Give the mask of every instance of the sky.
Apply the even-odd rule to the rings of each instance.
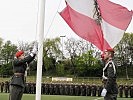
[[[16,44],[21,41],[26,42],[31,42],[38,39],[37,32],[37,24],[38,4],[38,0],[0,0],[0,38],[1,38],[5,41],[9,40],[13,43]],[[67,36],[63,39],[72,37],[75,38],[79,38],[69,27],[66,23],[61,17],[58,12],[62,11],[65,6],[65,0],[46,0],[45,9],[45,22],[44,31],[44,38],[53,38],[63,36]],[[116,3],[120,4],[126,7],[130,10],[132,9],[133,11],[133,0],[110,0]],[[133,20],[132,20],[126,32],[133,32]]]

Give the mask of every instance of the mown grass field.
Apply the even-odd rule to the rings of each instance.
[[[41,100],[103,100],[103,97],[94,97],[80,96],[68,96],[54,95],[42,95]],[[24,94],[22,100],[35,100],[35,94]],[[0,93],[0,100],[8,100],[8,98],[9,94],[7,93]],[[133,100],[133,98],[119,98],[116,100]]]

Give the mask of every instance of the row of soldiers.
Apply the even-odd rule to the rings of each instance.
[[[0,82],[0,92],[3,93],[1,92],[9,93],[9,82],[7,81],[3,82]]]
[[[41,87],[42,94],[51,95],[64,95],[79,96],[101,96],[101,92],[103,88],[103,86],[102,85],[90,84],[92,85],[88,84],[80,83],[82,84],[74,83],[54,83],[50,82],[52,83],[42,83],[42,89]],[[119,93],[119,97],[124,97],[128,98],[129,97],[133,98],[133,84],[129,85],[124,85],[120,84],[118,87]],[[37,93],[36,92],[36,84],[31,82],[27,83],[26,82],[25,89],[24,93],[33,94]],[[0,91],[3,92],[9,93],[9,82],[7,81],[5,82],[1,82],[0,85]]]

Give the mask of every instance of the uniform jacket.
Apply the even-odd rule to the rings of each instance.
[[[30,55],[28,56],[23,59],[14,59],[13,64],[13,72],[16,73],[21,73],[25,74],[26,69],[28,64],[35,58],[35,54],[33,57]],[[10,82],[11,85],[17,85],[23,87],[25,86],[25,79],[24,75],[13,75],[13,76]]]
[[[105,88],[107,91],[107,93],[112,94],[118,94],[118,87],[116,81],[116,72],[114,62],[111,60],[108,64],[105,70],[105,74],[107,75],[105,75],[107,78],[107,80],[105,84]]]

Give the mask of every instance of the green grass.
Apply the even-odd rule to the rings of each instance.
[[[68,96],[54,95],[42,95],[41,100],[103,100],[103,98],[101,97],[94,97],[80,96]],[[35,94],[24,94],[22,100],[35,100]],[[8,100],[8,98],[9,94],[7,93],[0,93],[0,100]],[[133,100],[133,98],[119,98],[116,100]]]

